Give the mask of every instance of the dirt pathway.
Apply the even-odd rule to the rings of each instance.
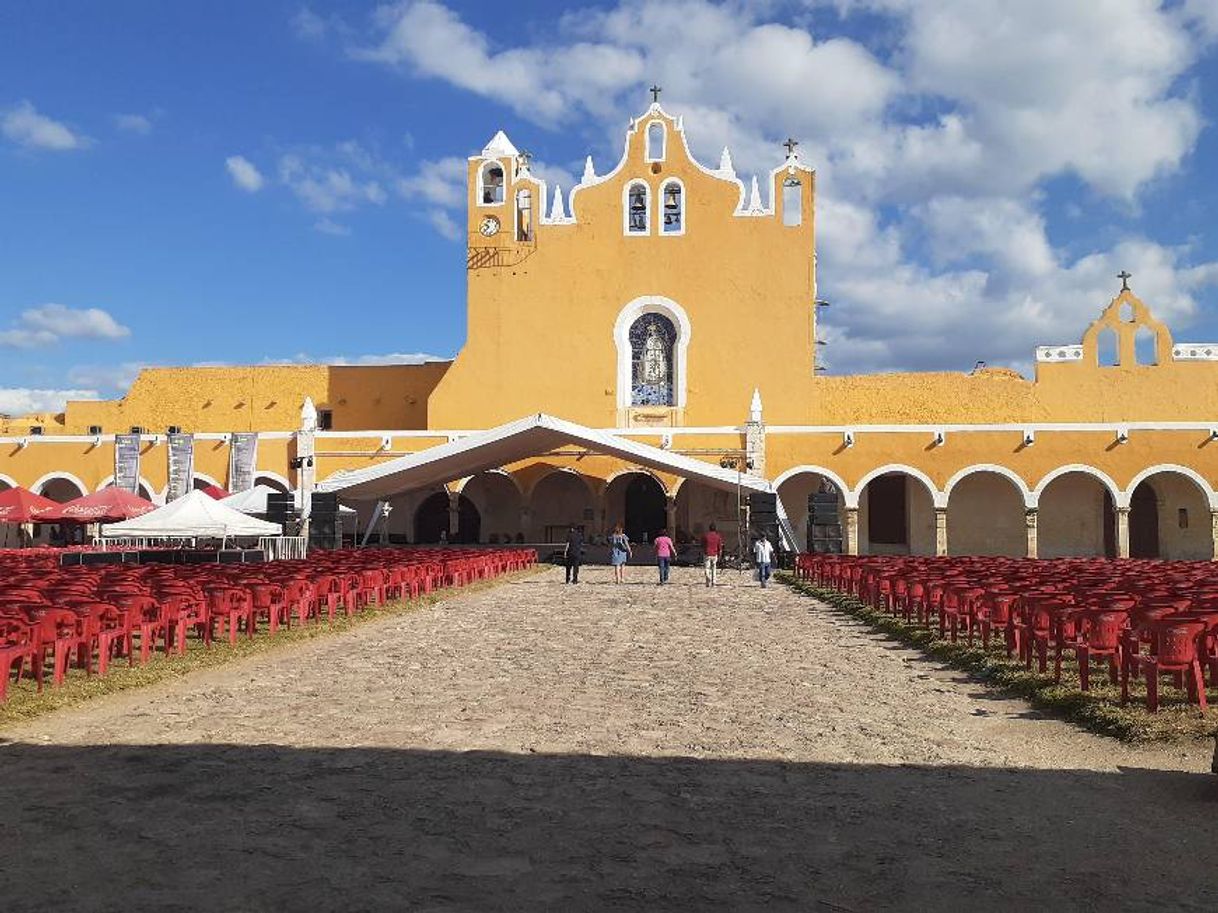
[[[555,570],[307,644],[103,700],[4,730],[0,758],[0,891],[6,909],[479,910],[991,910],[1218,909],[1218,792],[1206,749],[1130,749],[1039,717],[1020,702],[1000,700],[805,598],[727,574],[728,585],[709,592],[693,572],[678,571],[669,587],[655,587],[649,568],[631,568],[632,585],[612,587],[608,570],[589,569],[584,584],[565,588]]]

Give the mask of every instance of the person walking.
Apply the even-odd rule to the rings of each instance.
[[[579,574],[584,548],[584,538],[581,529],[572,524],[569,529],[563,555],[566,569],[565,584],[579,584]]]
[[[625,534],[622,526],[618,524],[609,538],[610,552],[610,561],[613,571],[615,584],[624,584],[624,566],[632,554],[629,539]]]
[[[774,547],[763,532],[754,543],[754,556],[758,571],[758,578],[762,587],[766,588],[771,575]]]
[[[675,544],[668,534],[667,530],[663,529],[655,537],[653,543],[655,548],[657,561],[659,569],[659,584],[662,585],[668,582],[671,561],[675,555]]]
[[[717,570],[719,559],[722,553],[723,538],[717,531],[716,524],[712,522],[708,530],[702,537],[702,545],[704,556],[704,567],[705,583],[708,588],[717,585]]]

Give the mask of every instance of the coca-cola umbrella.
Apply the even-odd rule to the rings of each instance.
[[[81,523],[79,524],[117,522],[141,516],[155,509],[156,504],[129,492],[111,486],[61,505],[55,505],[55,509],[44,515],[41,522]]]
[[[57,502],[33,493],[21,487],[15,487],[0,492],[0,523],[48,522],[45,514],[60,507]]]

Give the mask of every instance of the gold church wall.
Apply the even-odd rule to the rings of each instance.
[[[610,175],[586,178],[570,197],[572,216],[556,222],[536,219],[534,239],[516,242],[513,235],[513,199],[524,189],[540,200],[541,186],[508,155],[495,159],[505,172],[504,204],[479,206],[479,171],[491,157],[476,157],[470,162],[469,201],[468,339],[432,398],[432,423],[444,427],[488,427],[541,410],[599,428],[619,426],[617,321],[627,305],[645,298],[667,299],[689,318],[686,400],[665,423],[692,425],[737,424],[748,407],[753,385],[762,385],[772,421],[802,421],[807,380],[814,368],[813,317],[813,173],[793,158],[762,184],[761,201],[774,200],[776,212],[748,214],[751,192],[728,171],[710,172],[689,157],[678,122],[655,107],[628,132],[624,158]],[[629,235],[623,222],[629,184],[642,181],[648,188],[649,234]],[[672,178],[680,182],[684,204],[683,232],[677,236],[660,233],[662,187]],[[782,182],[790,177],[799,179],[801,225],[783,225]],[[663,161],[646,161],[646,134],[651,123],[661,124],[667,133]],[[489,216],[502,223],[494,237],[484,238],[478,229]]]
[[[416,365],[354,366],[305,365],[278,365],[229,367],[143,368],[123,399],[108,401],[71,401],[62,416],[26,416],[0,421],[0,434],[24,434],[35,424],[44,425],[44,434],[86,434],[91,426],[101,426],[105,434],[121,433],[136,425],[152,433],[163,433],[173,424],[187,432],[290,431],[300,427],[300,410],[306,396],[312,398],[317,408],[331,410],[335,429],[393,428],[397,430],[428,427],[428,398],[450,363],[432,362]]]

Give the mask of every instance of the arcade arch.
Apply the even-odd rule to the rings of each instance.
[[[838,502],[838,523],[843,535],[844,548],[846,493],[849,489],[841,478],[829,470],[811,466],[802,466],[786,471],[775,480],[774,486],[796,537],[796,545],[802,549],[813,550],[811,498],[817,494],[836,494]]]
[[[923,473],[911,467],[894,465],[879,468],[864,476],[855,490],[858,507],[858,534],[860,554],[880,555],[889,554],[932,555],[936,554],[936,525],[935,512],[937,493],[932,481]]]
[[[1091,467],[1080,465],[1071,465],[1055,470],[1042,479],[1035,491],[1038,513],[1038,556],[1044,558],[1076,556],[1115,556],[1117,551],[1114,507],[1122,505],[1122,496],[1107,475]]]
[[[946,486],[947,506],[947,543],[949,555],[968,555],[1024,557],[1028,547],[1027,516],[1029,492],[1021,478],[1003,467],[974,467],[957,474]]]
[[[514,478],[503,470],[490,470],[470,477],[461,488],[461,494],[472,502],[480,515],[480,541],[496,544],[514,541],[518,533],[523,534],[521,513],[523,505],[522,493]]]
[[[587,535],[593,534],[594,503],[591,491],[581,475],[573,471],[561,469],[546,475],[533,486],[530,496],[529,529],[525,531],[527,540],[531,542],[560,542],[565,540],[567,530],[570,525],[583,526]]]

